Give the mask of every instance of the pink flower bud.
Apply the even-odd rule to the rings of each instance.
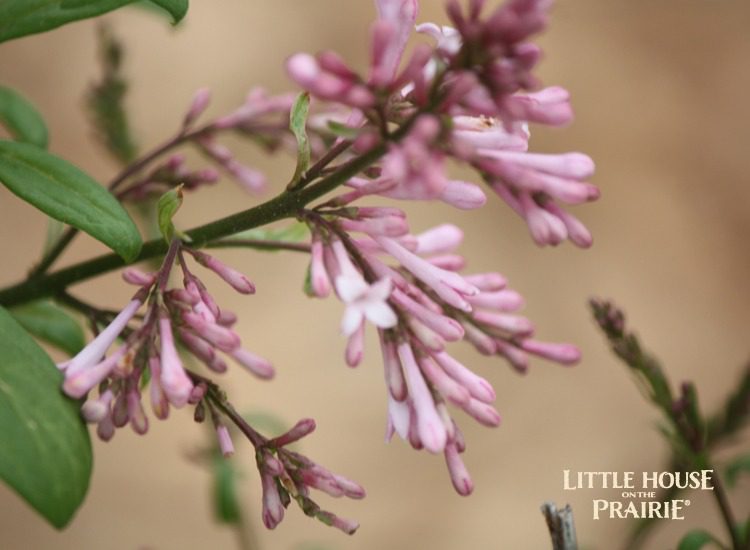
[[[101,440],[106,442],[111,440],[114,435],[115,431],[115,427],[112,420],[111,412],[109,412],[105,418],[100,421],[97,426],[97,435]]]
[[[207,385],[203,382],[201,382],[192,388],[190,395],[188,399],[188,404],[195,405],[199,403],[205,397],[207,390]]]
[[[539,91],[523,95],[514,95],[507,99],[505,106],[515,119],[555,126],[563,126],[571,122],[573,118],[573,113],[570,103],[570,96],[566,89],[559,87],[549,87]]]
[[[160,364],[161,372],[160,380],[161,386],[170,403],[177,408],[183,407],[187,402],[194,387],[183,367],[174,343],[171,326],[171,322],[166,313],[162,312],[159,319],[159,327],[161,346]]]
[[[255,286],[241,273],[227,266],[214,257],[199,251],[191,251],[194,258],[202,265],[215,273],[236,290],[243,294],[251,294],[255,292]]]
[[[192,102],[184,120],[184,127],[190,126],[203,113],[210,103],[211,95],[211,91],[206,88],[202,88],[197,90],[193,98]]]
[[[90,399],[85,402],[81,408],[82,417],[89,423],[100,423],[109,413],[112,400],[114,396],[113,392],[109,389],[108,389],[96,399]]]
[[[562,344],[542,342],[534,340],[526,339],[521,342],[521,348],[527,352],[565,365],[573,365],[580,361],[581,356],[581,352],[576,346],[569,344]]]
[[[377,218],[368,218],[360,220],[356,220],[342,219],[339,223],[343,230],[354,232],[360,232],[372,235],[381,235],[389,237],[399,237],[407,234],[409,229],[407,222],[404,218],[395,216]]]
[[[495,392],[490,383],[486,380],[478,376],[446,352],[433,354],[433,358],[437,361],[441,368],[452,378],[469,390],[471,396],[486,403],[490,403],[494,401],[496,397]]]
[[[431,351],[441,351],[445,349],[445,341],[441,336],[431,329],[415,318],[411,317],[407,321],[409,327],[416,340]]]
[[[130,284],[143,287],[148,287],[154,284],[156,280],[156,274],[152,273],[146,273],[134,267],[128,267],[122,273],[122,277],[124,281]]]
[[[475,320],[481,323],[495,327],[514,335],[529,335],[533,333],[534,329],[533,325],[529,319],[517,315],[484,311],[475,311],[472,316]]]
[[[589,248],[593,243],[593,239],[590,232],[581,221],[571,214],[565,211],[552,202],[545,204],[545,209],[558,218],[564,223],[568,234],[568,238],[576,245],[582,248]]]
[[[196,313],[190,312],[184,312],[181,317],[187,325],[191,328],[202,338],[206,340],[221,350],[229,353],[239,348],[241,344],[239,336],[230,329],[208,321]]]
[[[498,291],[504,289],[507,285],[507,279],[498,273],[484,273],[482,274],[465,275],[464,277],[468,282],[484,292]]]
[[[316,427],[315,421],[309,418],[307,419],[303,419],[297,422],[297,424],[284,434],[271,440],[271,443],[276,447],[282,447],[291,444],[308,435],[314,431]]]
[[[524,303],[523,297],[517,292],[513,290],[502,290],[493,292],[483,292],[478,295],[467,299],[474,307],[491,309],[503,312],[513,312],[523,307]]]
[[[166,396],[161,386],[161,370],[159,357],[155,356],[149,358],[149,366],[151,373],[151,377],[149,391],[151,406],[155,416],[162,421],[167,418],[169,414],[169,404]]]
[[[66,369],[66,376],[71,376],[80,369],[84,369],[92,366],[99,362],[109,348],[114,342],[143,303],[142,292],[139,291],[134,298],[128,304],[98,336],[87,345],[74,357],[68,363]],[[76,396],[80,398],[83,394]],[[113,368],[115,365],[108,365]],[[102,378],[106,377],[106,373]]]
[[[473,344],[478,351],[484,355],[492,355],[496,353],[497,349],[497,344],[495,340],[471,323],[465,322],[464,321],[463,326],[465,330],[465,336],[468,341]]]
[[[324,469],[316,466],[317,467],[303,469],[299,471],[305,486],[319,490],[333,497],[337,498],[343,496],[344,492],[332,476],[331,473]]]
[[[511,366],[521,374],[525,374],[528,369],[528,357],[526,353],[511,344],[501,340],[497,340],[495,343],[498,354],[503,356],[510,362]]]
[[[429,452],[438,453],[443,451],[446,443],[447,437],[445,426],[436,410],[434,401],[418,367],[410,345],[406,342],[398,344],[398,352],[409,386],[410,393],[416,410],[417,430],[420,441]]]
[[[432,256],[426,259],[431,264],[444,270],[456,272],[463,270],[466,266],[466,260],[463,256],[455,254],[442,254],[444,255]]]
[[[364,342],[365,324],[360,322],[359,328],[348,337],[345,355],[345,359],[348,366],[355,367],[361,363],[364,351]]]
[[[453,252],[462,243],[464,236],[463,231],[458,227],[452,224],[443,224],[432,228],[417,235],[418,247],[417,245],[416,253],[423,256],[437,254],[441,254]]]
[[[346,534],[351,535],[355,533],[359,527],[359,523],[353,520],[344,519],[327,512],[322,512],[330,517],[330,525],[340,530]]]
[[[273,477],[265,473],[261,473],[263,495],[262,502],[262,516],[264,525],[269,529],[274,529],[283,519],[285,510],[281,500],[275,480]]]
[[[410,409],[405,400],[400,402],[395,400],[390,393],[387,395],[388,403],[387,430],[386,431],[386,442],[389,442],[394,432],[398,434],[404,440],[408,439],[411,421],[410,416]]]
[[[127,392],[123,390],[119,392],[115,400],[112,410],[112,421],[115,427],[121,428],[128,424],[129,418],[127,396]]]
[[[385,380],[389,391],[389,396],[398,402],[404,401],[408,394],[406,384],[397,351],[396,344],[386,336],[383,330],[378,330],[384,367]]]
[[[202,361],[207,364],[212,362],[216,356],[213,348],[209,343],[185,328],[179,328],[178,331],[181,341],[188,349],[192,353]]]
[[[280,476],[284,474],[285,470],[283,465],[280,460],[279,460],[268,451],[264,449],[263,456],[263,462],[262,467],[264,472],[274,477]]]
[[[225,310],[221,310],[216,322],[220,325],[225,327],[230,328],[237,322],[237,315],[232,312]]]
[[[119,361],[124,357],[127,350],[127,345],[124,345],[119,348],[109,357],[98,363],[93,365],[86,365],[73,369],[69,366],[65,374],[65,379],[63,385],[63,391],[69,396],[75,398],[81,398],[102,381],[113,371]],[[86,350],[84,349],[79,356]]]
[[[256,376],[262,379],[269,379],[273,378],[275,374],[275,370],[269,361],[251,352],[241,348],[240,348],[230,352],[230,356]]]
[[[323,243],[317,235],[314,234],[311,247],[311,257],[310,272],[312,289],[316,296],[320,298],[325,298],[330,294],[331,286],[330,280],[324,264],[323,255]]]
[[[448,341],[458,341],[462,339],[464,335],[464,329],[456,320],[431,310],[417,302],[400,290],[397,289],[392,292],[392,298],[395,303],[443,338]]]
[[[360,485],[355,482],[337,474],[332,474],[334,479],[344,492],[345,496],[354,499],[363,499],[366,495],[365,489]]]
[[[471,306],[463,297],[479,294],[479,290],[457,274],[439,268],[410,252],[393,240],[385,237],[374,237],[381,247],[397,260],[416,277],[432,288],[439,296],[449,304],[463,311],[471,311]]]
[[[224,424],[220,424],[216,426],[217,438],[219,443],[219,447],[224,457],[227,458],[234,454],[235,450],[232,441],[228,428]]]
[[[211,370],[217,373],[223,373],[228,370],[228,366],[226,362],[220,357],[217,354],[212,360],[206,363],[206,366]]]
[[[421,357],[418,362],[422,372],[426,378],[438,391],[441,394],[453,404],[459,406],[463,406],[468,404],[471,397],[470,392],[464,387],[451,378],[428,357]]]
[[[191,306],[194,306],[200,303],[200,294],[196,292],[195,294],[183,289],[176,288],[168,290],[165,294],[167,298],[171,301]]]
[[[135,387],[128,391],[126,395],[128,416],[131,426],[136,433],[143,436],[148,430],[148,420],[143,409],[140,393]]]
[[[469,474],[463,462],[460,457],[457,447],[454,443],[450,443],[445,447],[444,455],[453,486],[459,495],[464,496],[470,495],[473,491],[474,486]]]
[[[462,409],[481,424],[488,427],[496,427],[500,425],[501,419],[500,414],[491,405],[472,398],[470,398],[468,402],[462,405]]]

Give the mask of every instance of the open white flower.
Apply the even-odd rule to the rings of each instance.
[[[348,337],[355,333],[363,322],[365,318],[378,327],[383,328],[390,328],[395,326],[397,322],[397,316],[387,302],[392,290],[392,281],[388,278],[383,278],[370,286],[358,272],[339,275],[336,279],[336,289],[340,299],[347,305],[342,321],[341,328],[344,335]]]

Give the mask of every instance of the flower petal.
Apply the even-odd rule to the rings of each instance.
[[[395,313],[389,305],[384,302],[375,302],[367,305],[363,312],[366,318],[375,325],[381,328],[392,328],[397,324],[398,319]]]
[[[368,292],[368,285],[361,276],[351,275],[340,275],[335,279],[336,290],[341,300],[347,303],[351,303]]]
[[[341,327],[342,333],[347,337],[351,336],[359,327],[363,321],[363,313],[357,306],[347,306],[342,320]]]

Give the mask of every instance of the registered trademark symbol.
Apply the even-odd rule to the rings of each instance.
[[[690,500],[685,500],[685,505],[688,506],[691,504]]]

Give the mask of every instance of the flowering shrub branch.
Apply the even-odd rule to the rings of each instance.
[[[141,397],[147,390],[154,418],[166,419],[172,409],[192,407],[196,422],[211,418],[222,454],[231,455],[234,449],[227,423],[235,425],[254,447],[263,491],[263,522],[274,529],[293,499],[306,514],[351,534],[358,525],[322,510],[308,495],[311,487],[335,496],[362,498],[365,490],[286,447],[314,430],[314,421],[305,419],[279,438],[265,438],[237,413],[218,384],[186,362],[177,349],[212,376],[227,371],[227,358],[264,380],[274,376],[272,364],[244,348],[233,327],[237,316],[217,304],[198,274],[209,269],[240,294],[251,295],[257,290],[247,277],[201,249],[229,247],[290,250],[310,255],[306,292],[317,299],[335,295],[344,307],[340,331],[346,339],[344,359],[351,368],[363,362],[366,326],[373,325],[379,337],[386,390],[388,439],[397,434],[415,449],[443,455],[453,486],[460,495],[470,495],[474,484],[461,458],[467,444],[449,408],[458,408],[488,428],[500,425],[493,386],[449,354],[450,344],[465,340],[481,354],[502,357],[516,372],[527,372],[531,356],[570,366],[581,359],[577,346],[537,340],[533,323],[518,313],[525,301],[499,272],[464,274],[465,259],[458,251],[464,231],[448,223],[412,234],[406,211],[388,201],[439,201],[464,211],[484,207],[488,188],[524,220],[537,245],[558,245],[567,240],[582,248],[592,245],[591,233],[562,205],[577,205],[598,199],[598,189],[588,182],[595,166],[583,153],[548,155],[529,152],[530,124],[561,126],[573,120],[568,93],[560,87],[541,88],[533,72],[542,52],[530,39],[546,27],[550,0],[510,0],[500,7],[485,9],[483,0],[470,0],[466,10],[455,0],[446,3],[453,27],[417,23],[417,0],[376,0],[378,15],[370,30],[370,67],[362,74],[334,52],[293,54],[285,64],[288,74],[304,92],[271,96],[256,88],[236,110],[202,125],[198,123],[211,98],[207,90],[197,91],[176,134],[125,167],[108,185],[108,195],[68,163],[32,146],[0,143],[0,181],[37,208],[70,226],[23,281],[0,291],[0,305],[9,308],[48,296],[89,316],[95,338],[58,367],[63,374],[62,391],[72,399],[85,399],[79,413],[105,441],[126,425],[143,435],[150,425]],[[228,130],[249,137],[271,152],[286,151],[297,161],[279,195],[249,209],[183,232],[173,219],[186,195],[227,176],[253,195],[271,188],[262,172],[242,163],[218,140]],[[69,293],[68,286],[153,257],[161,259],[161,268],[151,273],[129,267],[122,272],[123,281],[138,288],[121,312],[102,311]],[[116,251],[52,272],[48,271],[81,229]],[[158,199],[159,238],[143,243],[122,204],[144,204]],[[295,219],[309,230],[309,243],[245,233],[282,219]],[[74,213],[46,190],[55,186],[24,169],[37,163],[50,180],[83,196]],[[190,144],[199,150],[209,167],[191,168],[175,148]],[[451,163],[471,168],[485,185],[454,179],[447,172]],[[117,227],[89,223],[87,212],[106,211]],[[415,30],[423,40],[407,51]]]

